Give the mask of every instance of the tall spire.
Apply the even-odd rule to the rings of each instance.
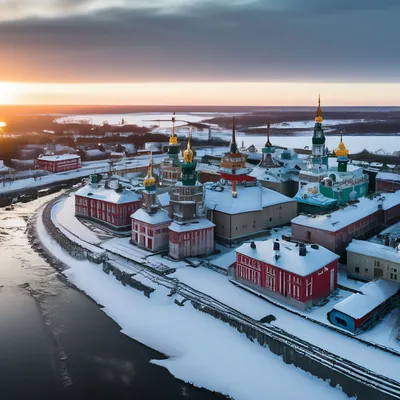
[[[270,141],[270,120],[268,120],[267,127],[267,142],[265,143],[265,147],[272,147],[272,145]]]
[[[316,115],[315,120],[316,123],[322,123],[323,120],[322,115],[321,102],[320,98],[320,94],[319,93],[318,102],[318,107],[316,111]]]
[[[175,135],[175,112],[173,112],[172,121],[171,136],[169,140],[169,144],[171,145],[173,144],[177,144],[177,137]]]
[[[235,133],[235,118],[233,115],[232,128],[232,136],[230,144],[230,151],[232,154],[236,154],[237,152],[237,147]]]
[[[148,171],[148,175],[151,177],[153,177],[153,166],[152,151],[150,153],[149,166]]]

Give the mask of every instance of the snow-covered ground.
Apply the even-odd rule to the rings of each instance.
[[[52,218],[54,223],[61,229],[63,228],[71,234],[73,234],[75,237],[92,244],[99,244],[100,240],[93,232],[78,220],[75,216],[75,198],[73,193],[64,198],[61,198],[59,202],[52,208]]]
[[[400,370],[395,366],[399,363],[399,358],[354,340],[337,332],[329,330],[266,301],[231,284],[228,277],[203,267],[196,268],[186,267],[186,262],[174,262],[158,255],[152,255],[148,252],[131,245],[128,238],[116,238],[103,242],[102,247],[117,254],[123,255],[127,258],[142,263],[146,263],[156,268],[164,267],[177,269],[171,276],[199,291],[209,295],[239,311],[257,320],[271,314],[277,317],[273,324],[300,338],[382,374],[400,381]],[[395,317],[391,314],[372,329],[360,335],[363,339],[392,348],[400,352],[400,345],[395,339]],[[351,295],[351,291],[339,290],[336,294],[331,296],[327,304],[320,308],[314,307],[310,312],[303,312],[306,316],[329,325],[326,315],[336,303]],[[350,288],[356,288],[360,286],[356,281],[347,279],[342,270],[339,276],[339,283]],[[290,226],[271,231],[272,237],[290,233]],[[235,250],[223,246],[219,246],[224,254]]]
[[[229,278],[206,268],[200,267],[196,269],[185,268],[177,270],[172,276],[177,278],[182,282],[200,291],[209,295],[256,320],[260,319],[270,314],[274,315],[276,319],[272,324],[279,327],[292,334],[313,344],[353,361],[370,369],[391,377],[400,381],[400,370],[395,367],[400,361],[398,356],[390,355],[380,350],[372,348],[339,333],[315,324],[276,306],[230,283]],[[400,345],[395,339],[393,325],[386,318],[375,327],[370,330],[366,339],[395,349],[400,352]],[[332,295],[325,306],[319,308],[315,307],[311,312],[302,313],[313,319],[329,325],[327,318],[327,312],[331,310],[336,303],[351,295],[350,291],[339,290],[337,295]],[[379,327],[388,331],[388,335],[384,338],[380,335],[375,336],[372,332]],[[359,337],[364,338],[363,333]]]
[[[269,350],[249,341],[246,336],[237,332],[226,324],[196,310],[187,302],[183,308],[173,303],[174,298],[166,295],[170,292],[161,287],[151,294],[150,300],[134,289],[122,285],[111,275],[105,275],[100,266],[86,261],[77,261],[62,249],[47,235],[40,217],[37,226],[41,241],[59,259],[70,267],[65,273],[71,281],[96,301],[104,306],[103,310],[122,327],[123,333],[169,356],[167,360],[154,360],[153,363],[166,368],[176,377],[200,387],[226,394],[238,400],[253,400],[267,396],[272,399],[315,398],[332,399],[343,399],[347,398],[340,390],[330,387],[329,384],[291,365],[284,364],[281,358],[273,354]],[[296,384],[287,385],[288,381]]]

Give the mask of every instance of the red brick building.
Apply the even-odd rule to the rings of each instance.
[[[75,195],[75,215],[81,217],[96,221],[105,225],[114,230],[130,230],[131,226],[131,214],[141,207],[142,203],[140,195],[134,192],[121,187],[116,184],[114,189],[112,183],[98,184],[94,182],[77,191]]]
[[[292,228],[292,235],[295,240],[310,243],[317,243],[340,255],[345,255],[346,248],[353,238],[365,238],[371,236],[383,228],[381,226],[387,226],[396,222],[400,219],[400,191],[395,193],[386,193],[372,199],[366,198],[360,198],[359,202],[325,215],[301,215],[291,220]]]
[[[395,192],[399,190],[400,190],[400,176],[399,174],[387,173],[378,173],[375,179],[376,191],[379,192]]]
[[[40,156],[37,161],[37,165],[38,169],[46,170],[55,173],[59,172],[63,172],[71,170],[75,170],[81,168],[81,160],[80,156],[72,154],[62,154],[64,155]]]
[[[318,245],[299,245],[289,242],[268,240],[242,244],[236,251],[236,265],[228,272],[237,282],[268,296],[302,309],[317,303],[334,291],[337,287],[338,256],[332,252]]]

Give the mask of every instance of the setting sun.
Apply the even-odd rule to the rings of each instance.
[[[14,95],[13,97],[15,86],[15,85],[8,83],[0,83],[0,104],[4,105],[7,104],[13,104],[14,100]],[[1,128],[2,124],[0,121],[0,126]]]

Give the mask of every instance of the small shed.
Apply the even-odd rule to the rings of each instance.
[[[329,321],[334,325],[353,333],[359,333],[360,331],[368,329],[371,325],[388,312],[399,297],[400,291],[400,284],[395,282],[382,279],[372,281],[361,287],[359,292],[352,295],[335,305],[333,309],[327,315]]]

